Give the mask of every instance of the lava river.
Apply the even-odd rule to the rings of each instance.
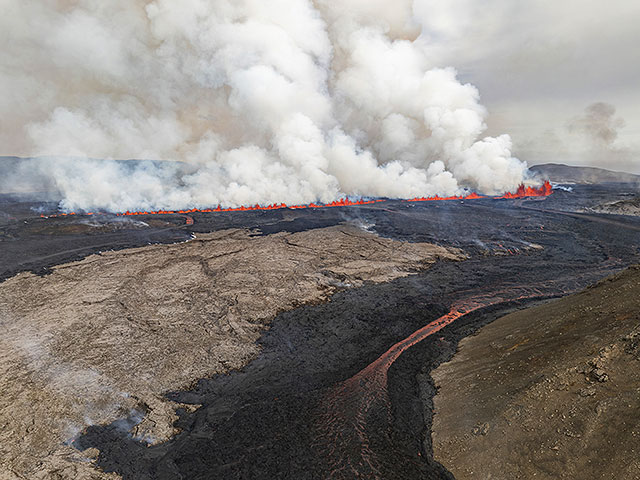
[[[381,464],[375,453],[380,450],[370,448],[369,430],[374,429],[379,436],[380,418],[390,421],[391,407],[387,389],[387,377],[389,368],[404,352],[463,316],[494,305],[503,305],[520,300],[531,300],[548,298],[561,292],[552,283],[533,287],[515,287],[494,293],[474,296],[454,304],[449,312],[428,324],[394,345],[373,362],[352,377],[332,388],[321,403],[322,408],[317,419],[318,440],[315,446],[331,467],[330,479],[350,479],[357,478],[378,479],[383,478]]]

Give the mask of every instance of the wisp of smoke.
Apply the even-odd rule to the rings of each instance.
[[[0,60],[0,86],[14,94],[0,100],[0,139],[27,154],[55,156],[38,168],[63,196],[61,208],[116,211],[286,203],[329,202],[343,196],[407,197],[460,194],[465,188],[488,194],[513,190],[526,177],[527,165],[512,156],[510,137],[482,138],[486,115],[475,86],[459,83],[455,69],[435,64],[431,58],[427,17],[433,0],[271,0],[150,0],[54,0],[47,2],[4,0],[0,31],[6,51]],[[112,159],[138,158],[180,162],[180,167],[168,168],[152,161],[133,166],[123,162],[78,161],[78,157]]]

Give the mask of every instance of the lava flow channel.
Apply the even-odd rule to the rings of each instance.
[[[525,299],[545,298],[557,294],[557,289],[550,290],[544,287],[516,287],[497,293],[473,297],[455,304],[447,314],[430,323],[394,345],[376,360],[354,376],[330,389],[328,393],[321,403],[321,409],[316,419],[317,438],[314,445],[318,452],[329,464],[331,471],[328,479],[349,479],[358,478],[377,479],[382,478],[381,464],[376,455],[377,448],[372,448],[370,431],[377,435],[384,435],[383,429],[388,429],[391,411],[387,388],[387,377],[390,366],[407,350],[463,316],[489,306]]]
[[[547,179],[540,188],[528,187],[523,184],[520,185],[516,192],[508,192],[500,196],[489,197],[474,193],[464,196],[460,196],[442,197],[438,196],[428,197],[420,197],[407,200],[405,201],[412,202],[437,201],[464,200],[473,200],[485,198],[502,199],[515,199],[531,197],[545,197],[551,195],[553,187]]]
[[[220,207],[201,209],[195,208],[184,210],[130,211],[115,214],[118,216],[139,216],[158,215],[204,213],[235,212],[244,211],[292,209],[327,208],[368,205],[386,201],[385,199],[363,200],[351,200],[347,198],[342,199],[326,204],[289,205],[283,203],[264,206],[260,205],[225,208]],[[531,197],[544,197],[552,194],[552,186],[548,180],[539,188],[520,186],[515,193],[506,193],[502,196],[492,197],[483,196],[473,193],[465,196],[437,197],[422,197],[404,200],[410,202],[464,200],[471,200],[487,198],[500,199],[515,199]],[[98,212],[90,212],[82,213],[72,212],[64,213],[39,215],[43,218],[51,218],[82,215],[96,215]]]

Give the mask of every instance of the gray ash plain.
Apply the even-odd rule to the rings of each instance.
[[[471,258],[462,262],[442,262],[414,276],[342,291],[323,304],[306,306],[280,314],[260,340],[262,351],[258,358],[241,371],[200,380],[193,390],[167,393],[173,401],[203,405],[193,413],[181,412],[177,426],[183,431],[167,443],[152,447],[134,440],[127,431],[134,419],[88,428],[73,444],[81,450],[94,446],[101,451],[97,462],[106,472],[115,472],[127,479],[248,479],[387,478],[391,479],[454,478],[432,459],[430,432],[434,388],[428,372],[455,354],[457,341],[509,311],[576,291],[639,260],[640,222],[638,218],[576,213],[588,203],[614,199],[628,187],[617,185],[575,185],[572,192],[556,191],[550,198],[519,200],[490,200],[414,203],[393,201],[353,208],[192,215],[194,225],[186,225],[182,216],[139,217],[147,225],[114,226],[106,216],[104,228],[81,224],[82,217],[40,219],[33,209],[43,204],[4,196],[0,279],[24,270],[46,274],[47,268],[103,250],[188,240],[193,233],[235,228],[254,228],[257,235],[286,231],[301,231],[348,222],[359,223],[385,237],[412,242],[427,242],[462,248]],[[538,292],[521,301],[513,297],[467,315],[406,351],[390,368],[388,376],[388,402],[368,411],[365,416],[340,422],[325,415],[328,392],[369,365],[394,344],[446,313],[457,300],[530,287]],[[326,437],[327,423],[341,425],[337,437]],[[353,443],[354,432],[363,444]]]

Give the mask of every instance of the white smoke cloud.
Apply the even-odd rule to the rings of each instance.
[[[63,196],[62,208],[93,210],[162,209],[278,203],[330,202],[343,195],[400,197],[458,194],[466,187],[487,194],[515,189],[526,174],[526,164],[512,157],[510,137],[482,138],[486,115],[475,86],[459,83],[454,69],[434,64],[429,38],[437,29],[424,20],[433,7],[429,1],[330,0],[187,0],[180,2],[169,0],[56,0],[37,5],[17,0],[2,0],[4,14],[0,20],[0,36],[10,51],[0,59],[0,86],[14,94],[1,102],[0,137],[22,137],[30,154],[67,157],[50,163],[47,172]],[[177,160],[188,164],[175,168],[73,160],[68,157]],[[441,15],[434,24],[447,29],[447,18]]]

